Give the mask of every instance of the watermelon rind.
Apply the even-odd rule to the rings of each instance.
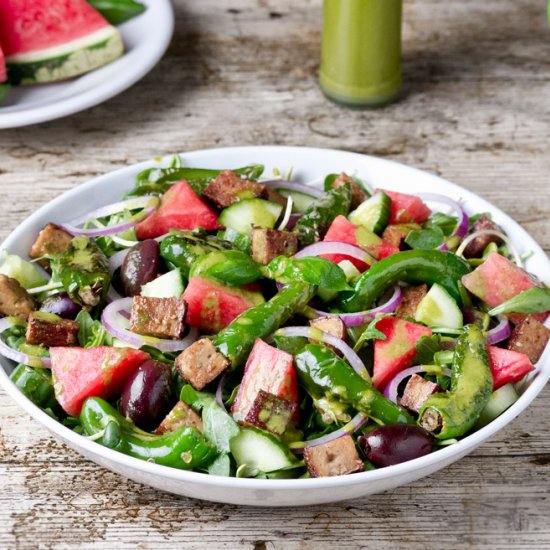
[[[14,84],[38,84],[64,80],[91,71],[109,63],[120,57],[125,52],[120,32],[114,26],[107,26],[84,37],[54,47],[13,55],[6,58],[9,81]]]

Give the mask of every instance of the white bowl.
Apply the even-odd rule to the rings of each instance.
[[[0,128],[13,128],[52,120],[78,112],[99,104],[124,91],[143,77],[158,63],[169,45],[173,33],[174,17],[170,0],[141,0],[148,7],[144,13],[119,26],[125,47],[125,54],[113,62],[79,77],[56,83],[38,85],[13,87],[0,107]]]
[[[290,480],[268,480],[228,478],[178,470],[145,462],[108,449],[77,434],[54,420],[28,400],[7,377],[14,365],[1,357],[0,382],[7,393],[28,413],[71,447],[98,464],[134,480],[176,494],[224,503],[269,506],[291,506],[316,504],[354,498],[391,489],[428,475],[452,463],[473,450],[523,411],[543,388],[550,376],[550,353],[547,349],[517,402],[489,425],[452,445],[424,457],[390,467],[342,477]],[[433,175],[397,163],[353,153],[310,148],[261,146],[205,150],[181,154],[185,165],[212,168],[234,168],[253,163],[265,163],[267,175],[275,167],[283,169],[294,167],[294,176],[305,182],[317,179],[329,173],[342,171],[362,177],[373,185],[406,192],[437,192],[462,200],[469,213],[491,211],[495,221],[504,228],[521,253],[531,250],[534,254],[527,260],[527,268],[544,280],[550,272],[550,262],[541,248],[524,229],[501,211],[469,191]],[[119,200],[123,192],[132,188],[135,176],[139,171],[156,164],[151,161],[121,169],[97,178],[56,198],[33,214],[13,231],[1,247],[25,256],[39,230],[48,222],[62,222],[102,205]]]

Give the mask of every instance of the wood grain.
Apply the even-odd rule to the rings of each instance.
[[[513,216],[549,251],[550,158],[548,154],[550,118],[550,32],[546,25],[543,2],[536,0],[405,0],[404,47],[405,84],[401,101],[378,111],[350,111],[326,101],[317,85],[321,0],[186,0],[176,0],[177,30],[167,55],[145,79],[122,95],[88,111],[52,123],[0,132],[0,197],[3,210],[0,239],[40,205],[95,175],[161,154],[217,146],[264,144],[306,145],[344,149],[386,157],[431,171],[477,192]],[[0,548],[191,548],[313,549],[334,547],[347,548],[515,548],[546,549],[550,547],[550,392],[546,388],[528,411],[476,452],[434,476],[384,494],[338,504],[296,509],[249,509],[177,498],[128,481],[93,464],[59,444],[0,391]]]

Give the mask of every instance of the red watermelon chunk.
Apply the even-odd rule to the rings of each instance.
[[[426,220],[430,215],[431,211],[428,207],[419,197],[403,193],[392,191],[385,190],[383,190],[391,199],[391,214],[389,224],[399,224],[416,223],[420,224]]]
[[[50,352],[52,367],[52,375],[56,399],[67,413],[72,416],[78,416],[84,400],[89,397],[99,397],[106,398],[117,395],[122,389],[126,381],[139,365],[150,357],[146,352],[129,348],[118,348],[106,346],[88,348],[68,347],[51,347]]]
[[[189,325],[198,327],[202,332],[212,334],[218,332],[227,326],[239,315],[250,308],[263,303],[264,299],[257,285],[249,285],[245,288],[230,287],[199,276],[193,276],[190,281],[182,296],[188,307],[186,321]]]
[[[201,227],[206,230],[214,230],[222,227],[218,222],[216,214],[202,201],[186,181],[180,181],[172,186],[161,198],[160,206],[144,220],[136,225],[136,235],[140,240],[158,237],[166,233],[171,229],[191,230]]]
[[[496,252],[491,252],[483,263],[470,273],[462,277],[462,283],[467,290],[493,308],[522,292],[537,285],[537,281],[531,275],[511,261]],[[512,322],[517,323],[526,316],[522,314],[508,314],[507,316]],[[541,322],[547,318],[548,313],[539,313],[532,316]]]
[[[493,391],[494,391],[506,384],[519,382],[524,376],[535,369],[528,356],[523,353],[501,348],[494,346],[488,346],[488,351],[493,379]]]
[[[364,249],[377,260],[380,260],[399,251],[399,249],[390,243],[381,239],[379,236],[363,227],[353,224],[344,215],[339,215],[333,221],[325,236],[324,241],[336,241],[349,243]],[[343,254],[326,254],[321,256],[333,262],[338,263],[343,260],[350,260],[356,268],[361,271],[368,269],[369,265],[361,261]]]
[[[5,61],[4,55],[1,46],[0,49],[0,83],[4,83],[7,79],[7,75]]]
[[[234,418],[238,421],[244,420],[261,389],[276,396],[287,400],[298,405],[298,383],[292,355],[269,345],[260,339],[257,339],[246,364],[242,381],[231,409]]]
[[[416,345],[422,336],[431,336],[432,332],[430,328],[392,316],[383,318],[376,324],[376,328],[386,336],[386,340],[375,339],[374,344],[374,354],[373,385],[381,391],[395,375],[412,365],[416,354]]]

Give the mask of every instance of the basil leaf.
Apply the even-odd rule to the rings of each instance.
[[[550,288],[533,287],[522,292],[489,311],[489,315],[494,316],[509,313],[518,313],[527,314],[542,313],[550,310]]]
[[[433,227],[428,229],[414,230],[409,233],[405,239],[405,243],[414,249],[428,250],[432,250],[443,244],[445,237],[443,230],[439,227]]]
[[[434,212],[427,221],[425,227],[428,228],[440,228],[443,232],[445,237],[449,237],[455,229],[459,220],[455,217],[439,212]]]
[[[146,6],[141,3],[134,0],[87,0],[91,5],[104,16],[111,25],[118,25],[142,13],[146,10]]]

